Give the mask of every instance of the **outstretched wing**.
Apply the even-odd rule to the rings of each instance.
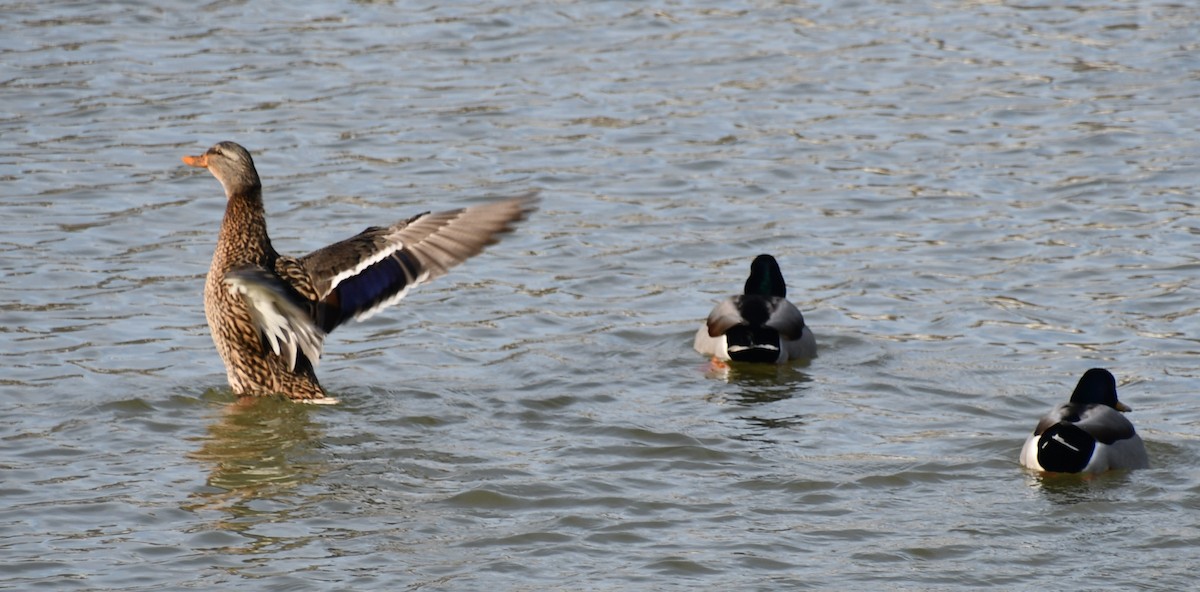
[[[308,302],[280,277],[257,266],[249,266],[232,270],[226,273],[223,279],[231,294],[240,295],[245,301],[253,322],[274,353],[287,361],[289,369],[294,370],[297,365],[297,354],[302,354],[315,369],[318,364],[325,332],[314,323]]]
[[[535,208],[536,194],[530,193],[519,197],[458,210],[422,214],[386,228],[372,227],[351,238],[321,249],[298,260],[311,282],[312,297],[322,305],[317,317],[322,330],[328,333],[348,319],[364,319],[399,301],[415,286],[443,275],[452,267],[479,253],[487,246],[496,242],[501,234],[511,231],[514,223],[527,217]]]

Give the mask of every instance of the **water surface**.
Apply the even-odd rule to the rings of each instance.
[[[1197,546],[1196,272],[1193,190],[1200,153],[1196,8],[1174,3],[793,2],[555,3],[265,2],[0,3],[0,402],[0,586],[27,589],[633,590],[708,589],[1188,589]],[[251,149],[264,182],[271,230],[280,251],[300,254],[377,224],[539,187],[543,208],[511,237],[383,314],[332,334],[319,373],[342,404],[328,409],[233,398],[207,333],[199,296],[225,201],[215,180],[178,162],[223,139]],[[1030,476],[1015,461],[1026,432],[1093,365],[1113,369],[1154,468],[1087,479]],[[714,301],[739,289],[753,256],[774,253],[823,349],[810,364],[710,373],[689,343]]]

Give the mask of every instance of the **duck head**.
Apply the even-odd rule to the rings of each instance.
[[[1131,411],[1131,408],[1118,400],[1115,378],[1108,370],[1100,368],[1094,368],[1089,370],[1082,376],[1071,397],[1070,402],[1078,404],[1100,404],[1108,406],[1123,412]]]
[[[187,165],[200,168],[206,168],[222,185],[228,198],[240,195],[252,195],[261,193],[261,183],[250,154],[245,148],[231,141],[223,141],[209,148],[204,154],[197,156],[183,156],[182,161]]]
[[[786,285],[780,269],[776,261],[771,255],[761,254],[754,259],[751,266],[751,272],[744,288],[744,294],[749,295],[786,297]]]

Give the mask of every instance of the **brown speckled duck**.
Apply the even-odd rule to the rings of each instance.
[[[224,362],[230,387],[240,396],[282,394],[294,400],[316,403],[336,403],[322,388],[315,374],[325,335],[349,319],[363,319],[401,300],[411,288],[445,274],[450,268],[481,252],[531,212],[536,200],[532,194],[458,210],[421,214],[385,227],[371,227],[354,236],[298,258],[277,254],[267,234],[261,184],[249,151],[234,142],[220,142],[199,156],[183,156],[186,165],[207,168],[224,187],[228,203],[204,291],[206,317],[217,349]]]

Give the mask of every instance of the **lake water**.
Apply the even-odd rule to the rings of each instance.
[[[1174,2],[753,2],[168,2],[0,2],[0,588],[72,590],[709,590],[1192,589],[1200,523],[1199,295],[1194,196],[1200,165],[1200,7]],[[538,187],[542,209],[503,242],[379,316],[331,334],[319,372],[340,406],[313,408],[269,400],[236,402],[205,326],[200,293],[225,203],[218,182],[178,159],[231,139],[252,150],[264,181],[270,227],[281,252],[301,254],[376,224]],[[1016,454],[1034,424],[1093,365],[1113,370],[1154,467],[1092,478],[1040,478],[1019,468]],[[755,254],[774,253],[822,349],[810,364],[710,373],[691,336],[716,300],[740,289]]]

